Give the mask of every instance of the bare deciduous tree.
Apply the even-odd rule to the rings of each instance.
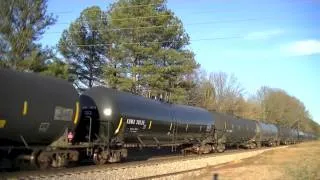
[[[290,95],[285,91],[280,89],[270,88],[266,86],[262,86],[255,95],[247,99],[243,98],[244,90],[234,75],[229,76],[229,75],[223,72],[210,73],[209,78],[204,70],[198,72],[195,82],[196,86],[190,91],[189,96],[192,101],[193,102],[189,104],[207,109],[210,111],[214,111],[231,114],[244,118],[257,120],[281,125],[289,127],[299,128],[306,131],[315,132],[319,131],[320,135],[320,127],[311,118],[309,113],[302,102],[298,99]]]
[[[216,111],[221,112],[227,112],[233,114],[237,112],[240,104],[243,98],[243,89],[237,79],[234,75],[228,76],[229,75],[223,72],[218,72],[216,73],[211,73],[209,79],[209,80],[213,86],[215,93],[214,106]]]

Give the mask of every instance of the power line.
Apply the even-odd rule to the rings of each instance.
[[[165,17],[176,16],[173,14],[159,14],[161,15],[144,16],[134,17],[116,18],[101,18],[98,20],[94,20],[90,22],[104,22],[117,21],[132,20],[136,20],[152,18],[158,18]],[[187,14],[203,14],[215,12],[225,13],[238,12],[242,12],[240,11],[229,11],[221,12],[217,10],[209,10],[205,11],[190,12]],[[57,24],[70,24],[70,22],[61,22],[59,23],[54,23]],[[81,20],[78,24],[83,23]],[[306,13],[305,10],[304,12],[300,12],[302,13]],[[310,2],[312,2],[311,0]]]
[[[138,8],[142,7],[153,6],[162,5],[162,3],[152,3],[148,4],[145,4],[131,5],[120,7],[112,8],[115,9],[121,9]],[[297,0],[289,0],[286,2],[282,4],[292,4],[299,3],[314,2],[314,0],[305,0],[301,1]],[[70,14],[76,12],[74,11],[54,11],[51,13],[58,14]],[[276,4],[274,3],[264,3],[266,4],[262,4],[265,5]],[[281,3],[275,3],[279,5]],[[95,11],[93,10],[87,10],[90,11]],[[180,8],[178,9],[182,9],[184,8]],[[207,12],[211,12],[213,11],[209,11]],[[163,4],[166,5],[168,4]],[[112,4],[111,2],[110,4]],[[260,3],[259,5],[261,5]]]
[[[159,14],[161,15],[145,16],[133,17],[117,18],[111,18],[105,19],[107,18],[102,18],[99,20],[93,20],[90,22],[107,22],[114,21],[131,20],[136,20],[152,18],[157,18],[164,17],[175,16],[171,14]],[[202,11],[187,13],[190,14],[202,14],[206,13],[219,12],[215,10],[210,10],[212,11]],[[71,24],[67,22],[62,22],[60,23],[55,23],[58,24]],[[85,21],[80,21],[79,24],[84,22]],[[231,11],[229,12],[233,12],[235,11]]]
[[[166,17],[175,16],[172,14],[161,14],[159,15],[146,16],[134,17],[116,18],[101,18],[98,20],[93,20],[90,22],[105,22],[116,21],[133,20],[139,20],[143,19],[156,18]],[[220,11],[212,10],[208,10],[210,11],[205,11],[191,12],[187,14],[202,14],[215,12],[219,12]],[[71,24],[71,22],[60,22],[56,23],[54,24]],[[304,14],[309,12],[304,11],[302,12],[294,13],[297,14]],[[78,22],[74,22],[72,23],[80,24],[86,22],[84,21],[80,21]],[[234,12],[236,11],[231,11],[229,12],[223,12],[226,13]],[[205,23],[199,23],[202,24],[207,24]],[[54,33],[58,33],[60,32],[56,32]],[[228,21],[230,20],[225,20]],[[310,2],[312,2],[311,0]],[[231,21],[233,21],[232,19]]]
[[[182,26],[203,25],[210,24],[227,23],[240,22],[259,21],[269,19],[279,19],[279,16],[267,16],[265,17],[253,18],[239,19],[221,20],[212,21],[200,22],[187,23],[182,25]],[[161,28],[178,27],[181,25],[160,25],[156,26],[157,25],[153,26],[135,27],[130,27],[114,28],[99,30],[89,30],[92,32],[101,32],[110,31],[129,30],[146,29]],[[62,33],[62,31],[58,31],[54,32],[45,32],[48,34],[55,34]],[[84,31],[77,31],[70,31],[73,32],[85,32]]]
[[[235,39],[246,38],[242,35],[233,35],[235,36],[218,37],[208,38],[196,39],[192,40],[192,39],[189,41],[209,41],[218,40],[231,39]],[[171,43],[180,42],[178,41],[166,41],[154,42],[151,41],[147,42],[143,42],[139,43],[135,42],[119,43],[118,45],[133,45],[150,44],[156,44]],[[116,44],[114,43],[102,43],[100,44],[77,44],[73,45],[71,44],[70,46],[82,47],[86,47],[103,46],[112,46]]]
[[[122,9],[137,8],[150,6],[154,6],[161,5],[161,3],[153,3],[151,4],[144,4],[132,5],[126,6],[113,8],[113,10],[118,9]],[[55,11],[57,12],[53,12],[51,13],[58,14],[70,14],[74,12],[75,11]],[[86,10],[90,12],[91,11],[97,11],[95,10]]]
[[[161,15],[147,16],[134,17],[122,18],[109,18],[111,19],[102,18],[99,20],[94,20],[90,22],[106,22],[115,21],[130,20],[136,20],[141,19],[156,18],[165,17],[174,16],[171,14],[165,14]],[[67,22],[62,22],[60,23],[55,23],[58,24],[71,24]],[[84,22],[80,21],[79,24]]]
[[[61,11],[57,12],[50,12],[53,14],[70,14],[74,12],[75,11]]]
[[[140,4],[136,5],[122,6],[123,7],[120,6],[116,8],[113,9],[121,9],[136,8],[144,7],[151,6],[155,6],[163,4],[161,3],[153,3],[149,4]]]

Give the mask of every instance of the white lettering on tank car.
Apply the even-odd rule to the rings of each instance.
[[[136,125],[139,125],[144,126],[145,124],[145,120],[136,120]]]
[[[135,125],[144,126],[147,124],[145,122],[147,121],[143,120],[129,119],[127,119],[127,124]]]
[[[126,129],[130,131],[131,132],[139,132],[137,131],[142,130],[146,129],[147,125],[146,124],[146,120],[136,119],[127,119],[126,123],[127,123]]]
[[[135,124],[135,119],[127,119],[127,124]]]

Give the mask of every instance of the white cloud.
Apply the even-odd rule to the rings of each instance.
[[[288,54],[292,56],[305,56],[309,55],[320,54],[320,40],[303,40],[301,41],[297,41],[289,44],[284,47],[284,51]]]
[[[245,39],[250,40],[263,40],[268,39],[272,37],[277,36],[284,33],[284,31],[279,29],[275,29],[275,30],[262,31],[258,32],[254,32],[248,33],[245,37]]]

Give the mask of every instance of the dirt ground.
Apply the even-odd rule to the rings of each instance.
[[[313,142],[303,143],[296,145],[292,145],[287,148],[283,149],[269,151],[260,155],[240,161],[230,163],[216,167],[209,167],[201,172],[200,175],[188,176],[181,179],[201,179],[203,180],[210,179],[210,180],[215,179],[214,176],[219,180],[281,180],[320,180],[320,141],[315,141]]]

